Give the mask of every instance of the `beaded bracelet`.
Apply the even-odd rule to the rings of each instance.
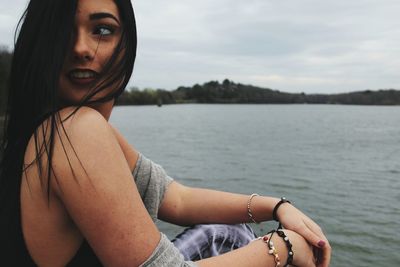
[[[274,256],[274,260],[276,264],[276,267],[279,267],[281,264],[279,256],[277,251],[272,240],[272,237],[275,232],[276,231],[272,231],[269,240],[266,242],[268,246],[269,250],[268,252],[269,254]]]
[[[250,207],[252,199],[256,196],[260,196],[258,194],[254,193],[250,196],[250,197],[247,203],[247,212],[249,217],[251,221],[257,224],[259,223],[257,222],[256,222],[254,218]]]
[[[263,237],[259,237],[255,240],[261,240],[265,243],[267,244],[268,248],[268,254],[272,255],[273,253],[275,264],[276,262],[276,267],[280,266],[280,259],[278,255],[278,253],[273,243],[268,235],[264,235]],[[272,237],[273,232],[269,232],[272,233],[271,236]]]
[[[277,229],[276,231],[278,235],[279,236],[283,239],[285,243],[288,250],[288,257],[285,265],[283,266],[286,267],[292,264],[294,255],[292,248],[292,245],[285,233],[282,229]]]

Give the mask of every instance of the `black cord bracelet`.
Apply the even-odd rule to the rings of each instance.
[[[292,248],[292,245],[288,238],[282,229],[277,229],[276,231],[278,236],[280,236],[284,241],[288,250],[288,257],[286,263],[283,267],[286,267],[292,264],[294,255]]]
[[[284,197],[281,198],[281,199],[275,206],[272,213],[272,216],[274,220],[279,222],[279,220],[277,216],[277,212],[280,206],[285,203],[290,203],[291,205],[291,202]]]
[[[278,228],[277,230],[272,230],[266,234],[271,234],[270,237],[267,242],[266,242],[270,250],[269,249],[269,254],[274,256],[275,258],[276,266],[280,266],[280,261],[279,257],[276,252],[275,248],[272,242],[272,238],[275,233],[277,233],[277,235],[283,239],[288,250],[288,255],[287,260],[283,267],[287,267],[291,265],[293,262],[294,253],[292,249],[292,245],[289,239],[286,235],[282,228]]]

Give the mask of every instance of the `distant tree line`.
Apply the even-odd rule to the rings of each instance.
[[[168,104],[175,104],[176,102],[175,98],[172,92],[160,89],[154,90],[156,89],[147,88],[143,90],[139,90],[138,88],[134,87],[124,91],[122,95],[117,99],[117,105],[154,105],[159,104],[157,105]]]
[[[256,87],[251,85],[244,85],[239,83],[235,83],[226,79],[221,83],[214,81],[207,82],[202,85],[196,84],[191,87],[180,87],[173,91],[146,89],[141,91],[136,88],[132,90],[124,92],[124,93],[117,102],[118,105],[148,105],[165,104],[188,103],[217,103],[221,104],[232,103],[240,104],[244,103],[257,104],[341,104],[364,105],[400,105],[400,91],[392,89],[375,91],[367,90],[359,92],[355,92],[338,94],[316,94],[294,93],[287,93],[265,88]]]
[[[148,88],[143,90],[136,88],[131,88],[125,91],[117,100],[117,105],[156,105],[186,103],[243,103],[266,104],[294,104],[298,103],[321,104],[345,104],[368,105],[400,105],[400,91],[394,89],[374,91],[368,90],[357,92],[338,94],[321,94],[287,93],[275,90],[237,83],[226,79],[221,83],[217,81],[212,81],[202,84],[196,84],[191,87],[180,87],[173,91],[169,91],[161,89],[152,89]],[[0,47],[0,117],[4,114],[6,102],[6,88],[11,62],[12,54],[6,47]]]

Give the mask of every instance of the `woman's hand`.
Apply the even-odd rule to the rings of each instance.
[[[316,265],[316,260],[313,254],[313,249],[311,245],[300,235],[295,232],[286,229],[284,230],[283,230],[288,238],[292,245],[292,249],[294,254],[292,263],[294,266],[303,267],[315,267]],[[275,234],[275,238],[277,238],[277,235]]]
[[[299,210],[289,203],[283,203],[279,208],[277,212],[277,216],[283,227],[289,230],[291,230],[302,236],[309,243],[313,246],[314,256],[317,260],[317,267],[325,267],[329,266],[330,259],[331,255],[331,247],[327,239],[319,226],[311,219]]]

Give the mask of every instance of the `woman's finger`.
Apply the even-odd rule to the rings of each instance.
[[[328,241],[322,249],[322,258],[321,262],[316,266],[321,267],[328,267],[330,262],[331,256],[331,250],[332,250],[330,245]]]
[[[311,231],[315,234],[320,237],[321,241],[316,245],[318,253],[317,257],[318,261],[317,260],[318,267],[325,267],[329,265],[331,254],[331,248],[329,242],[322,231],[320,227],[314,222],[310,219],[304,221],[305,224],[309,229]]]
[[[305,221],[304,219],[304,224],[316,235],[320,238],[320,240],[324,241],[326,243],[328,241],[321,228],[314,222],[310,219],[306,219]]]
[[[299,228],[297,231],[297,233],[304,237],[310,244],[316,247],[323,248],[326,243],[326,241],[322,239],[321,238],[321,237],[312,231],[308,227],[305,223],[304,227]]]
[[[305,219],[303,219],[304,223],[315,233],[321,237],[322,239],[326,239],[326,238],[322,230],[317,223],[316,223],[311,219],[309,217],[305,217]]]

